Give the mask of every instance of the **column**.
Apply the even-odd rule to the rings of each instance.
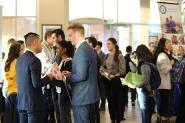
[[[141,10],[141,23],[144,25],[141,25],[141,43],[147,45],[148,45],[149,30],[149,26],[148,23],[149,25],[150,13],[150,0],[140,0]]]

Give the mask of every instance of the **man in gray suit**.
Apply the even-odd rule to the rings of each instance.
[[[68,34],[69,38],[72,43],[76,48],[76,50],[72,63],[72,71],[65,79],[64,75],[63,78],[64,82],[68,83],[71,85],[72,89],[72,104],[74,115],[74,119],[75,123],[96,123],[100,120],[96,119],[99,118],[99,112],[97,104],[98,104],[99,100],[99,93],[97,73],[98,73],[97,68],[97,55],[94,51],[88,44],[85,40],[84,37],[85,32],[84,28],[81,24],[77,23],[75,23],[68,27]],[[68,72],[66,72],[62,74],[66,74]]]

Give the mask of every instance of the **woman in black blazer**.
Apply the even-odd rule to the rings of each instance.
[[[71,123],[71,115],[70,111],[71,107],[70,87],[71,86],[66,85],[60,80],[53,79],[53,84],[55,85],[57,93],[58,93],[58,104],[60,115],[60,123]],[[59,64],[59,68],[61,72],[66,71],[70,71],[71,73],[72,65],[72,58],[74,53],[74,49],[71,43],[72,42],[66,41],[61,41],[57,43],[56,47],[56,51],[57,53],[62,59],[61,63]]]

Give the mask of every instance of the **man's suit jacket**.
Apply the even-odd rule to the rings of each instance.
[[[16,66],[16,70],[18,87],[18,94],[17,99],[18,97],[17,107],[19,110],[34,111],[42,111],[44,110],[44,106],[42,90],[42,86],[43,86],[47,85],[50,80],[49,77],[46,76],[45,78],[41,79],[41,63],[39,59],[30,51],[26,51],[23,55],[18,58]]]
[[[101,62],[101,66],[102,66],[106,56],[104,52],[102,51],[101,50],[99,54],[98,54]]]
[[[72,105],[84,105],[91,104],[95,103],[99,101],[99,94],[97,69],[97,53],[84,41],[79,47],[76,52],[73,58],[72,65],[72,72],[70,76],[68,77],[67,78],[67,83],[68,81],[71,85],[72,97]]]
[[[126,54],[125,57],[126,69],[126,74],[130,72],[131,72],[130,66],[129,63],[131,62],[130,55],[131,54]]]

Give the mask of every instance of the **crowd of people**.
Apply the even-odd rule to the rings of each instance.
[[[46,32],[43,42],[38,34],[31,32],[24,36],[25,41],[17,41],[11,38],[8,42],[8,51],[4,54],[5,64],[0,66],[0,71],[5,74],[0,76],[0,87],[3,91],[0,91],[0,117],[2,123],[72,123],[73,120],[76,123],[100,123],[100,112],[106,111],[106,103],[108,103],[108,109],[112,123],[119,123],[125,120],[125,109],[128,105],[130,98],[132,106],[135,106],[137,100],[140,110],[142,118],[142,123],[151,123],[152,115],[157,112],[157,123],[170,123],[170,116],[177,115],[176,123],[183,123],[185,119],[185,70],[185,56],[178,62],[171,54],[171,42],[165,38],[161,38],[157,45],[151,43],[149,48],[143,44],[138,46],[136,50],[132,52],[132,47],[128,46],[126,49],[127,54],[125,56],[120,50],[116,38],[109,38],[106,43],[109,53],[105,54],[102,50],[103,43],[94,37],[85,37],[85,28],[79,23],[73,23],[68,27],[67,32],[70,41],[65,40],[64,31],[60,29]],[[122,83],[121,78],[125,78],[128,73],[136,73],[143,76],[143,81],[138,85],[133,85],[129,86]],[[177,90],[181,93],[177,96]],[[128,96],[130,90],[131,95]]]

